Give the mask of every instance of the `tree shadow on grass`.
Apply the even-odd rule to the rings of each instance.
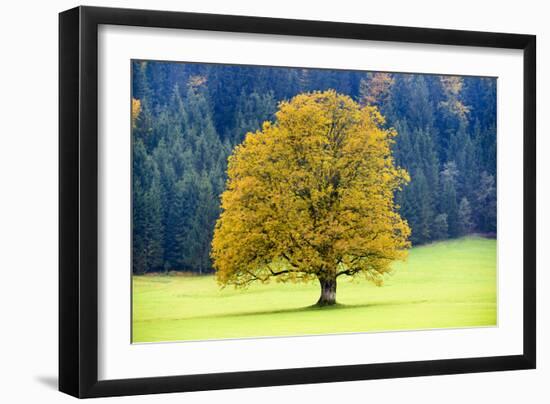
[[[351,310],[362,308],[375,308],[387,306],[404,305],[410,305],[426,303],[429,300],[418,300],[414,301],[398,301],[376,302],[357,304],[343,304],[339,303],[329,306],[319,306],[315,304],[309,306],[293,308],[271,310],[239,312],[199,316],[187,317],[184,319],[215,318],[242,317],[282,314],[304,313],[311,312],[321,312]]]

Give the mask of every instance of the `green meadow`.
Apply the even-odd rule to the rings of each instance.
[[[497,321],[497,305],[496,240],[477,237],[469,237],[412,248],[407,261],[395,263],[393,272],[380,288],[362,279],[352,280],[340,277],[337,290],[337,305],[323,308],[313,306],[319,297],[319,283],[297,284],[272,283],[253,285],[245,290],[235,290],[232,286],[221,290],[213,276],[149,275],[133,276],[133,343],[152,342],[317,334],[487,326],[495,326]]]

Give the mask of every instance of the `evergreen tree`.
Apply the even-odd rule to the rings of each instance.
[[[434,239],[438,240],[442,240],[448,238],[448,230],[447,213],[441,213],[435,216],[432,231],[432,235]]]
[[[144,209],[146,218],[145,222],[146,256],[148,270],[159,270],[163,269],[163,253],[164,229],[162,225],[162,210],[160,190],[160,178],[157,170],[154,175],[151,186],[144,196]]]
[[[254,132],[261,129],[263,122],[273,120],[277,105],[273,94],[270,90],[267,94],[261,95],[255,92],[248,94],[242,92],[238,100],[235,116],[235,121],[233,133],[230,139],[231,143],[235,145],[241,143],[248,132]]]
[[[133,265],[135,273],[143,273],[153,270],[157,270],[162,266],[163,256],[163,236],[164,230],[162,224],[162,210],[159,172],[153,159],[147,155],[142,141],[138,140],[134,142],[133,153],[133,184],[132,188],[133,238]]]
[[[476,194],[475,193],[477,208],[477,217],[478,227],[480,231],[488,233],[493,233],[497,231],[496,202],[496,190],[495,181],[493,176],[484,171],[481,174],[479,183]]]
[[[458,173],[455,162],[452,161],[445,164],[441,174],[441,182],[440,211],[445,213],[447,215],[448,233],[450,237],[457,237],[460,233],[458,211],[457,195],[456,188]]]
[[[421,168],[419,168],[413,173],[414,181],[407,187],[405,192],[406,198],[404,214],[408,218],[412,231],[411,236],[411,240],[413,244],[425,242],[431,240],[432,234],[432,226],[434,213],[432,203],[431,196],[426,178]]]
[[[472,211],[469,202],[467,198],[463,197],[460,202],[458,209],[458,235],[465,235],[469,234],[473,230]]]

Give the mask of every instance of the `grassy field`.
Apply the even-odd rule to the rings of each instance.
[[[273,282],[267,285],[255,285],[246,290],[220,289],[212,276],[133,276],[133,342],[148,342],[314,334],[457,327],[496,326],[497,313],[496,240],[470,237],[413,248],[406,263],[395,263],[395,270],[382,287],[376,287],[363,280],[355,281],[339,278],[337,294],[338,305],[325,308],[311,307],[317,300],[320,292],[318,282],[307,284],[285,284]]]

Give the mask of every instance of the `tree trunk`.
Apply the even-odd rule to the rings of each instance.
[[[320,284],[321,288],[321,294],[319,299],[317,303],[318,306],[328,306],[336,304],[336,288],[337,284],[335,276],[334,278],[324,279],[319,279]]]

